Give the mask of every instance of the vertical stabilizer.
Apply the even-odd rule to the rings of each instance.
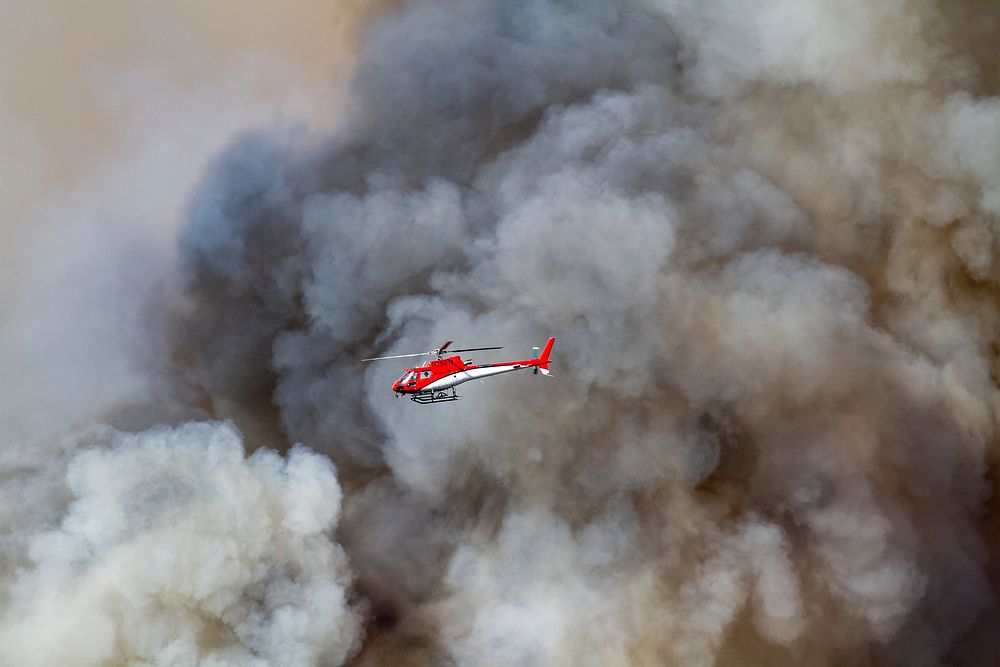
[[[549,362],[549,357],[555,341],[555,337],[550,337],[539,355],[534,360],[537,362],[535,371],[547,376],[550,375],[548,368]],[[533,348],[536,350],[539,348]]]

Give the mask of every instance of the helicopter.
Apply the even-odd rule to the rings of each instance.
[[[364,362],[425,356],[437,357],[418,367],[407,368],[399,379],[394,382],[392,389],[397,398],[405,395],[418,404],[428,404],[454,401],[459,399],[456,389],[457,385],[475,379],[480,379],[515,371],[531,368],[535,374],[551,377],[549,369],[549,357],[556,338],[550,337],[540,353],[538,347],[533,348],[534,358],[490,364],[472,364],[470,360],[464,360],[456,353],[499,349],[503,347],[487,347],[455,349],[449,351],[456,356],[442,357],[453,341],[448,341],[436,349],[427,352],[362,359]]]

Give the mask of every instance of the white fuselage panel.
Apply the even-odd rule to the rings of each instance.
[[[463,370],[435,381],[425,387],[422,391],[438,391],[451,388],[467,381],[501,374],[532,367],[528,365],[516,364],[518,365],[500,365]]]

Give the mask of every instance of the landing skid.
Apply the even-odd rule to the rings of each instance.
[[[446,391],[439,391],[432,394],[412,394],[409,399],[419,404],[427,404],[447,402],[460,400],[454,387],[452,387],[450,393]]]

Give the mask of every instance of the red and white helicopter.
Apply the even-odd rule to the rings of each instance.
[[[549,376],[549,357],[556,338],[549,338],[540,355],[537,347],[533,348],[535,358],[491,364],[473,364],[457,355],[446,358],[441,358],[453,341],[448,341],[440,347],[429,352],[362,359],[362,362],[424,356],[437,356],[422,366],[407,369],[392,387],[397,397],[405,395],[415,402],[425,404],[459,400],[455,386],[468,381],[529,368],[533,369],[533,373]],[[483,347],[451,350],[452,353],[502,349],[501,347]]]

